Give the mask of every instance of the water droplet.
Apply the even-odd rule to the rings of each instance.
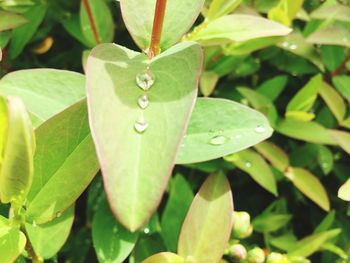
[[[288,47],[292,50],[294,50],[298,48],[299,47],[295,44],[292,44]]]
[[[117,226],[113,227],[113,231],[112,229],[113,233],[117,233],[118,232],[118,228],[116,227]]]
[[[145,109],[147,108],[149,104],[149,100],[147,95],[145,94],[141,96],[140,96],[138,100],[138,104],[141,109]]]
[[[139,133],[143,133],[148,127],[148,124],[143,114],[142,114],[139,119],[135,122],[134,126],[135,130]]]
[[[139,88],[146,91],[150,89],[153,86],[154,82],[154,78],[152,74],[148,70],[148,72],[140,74],[136,76],[136,82]]]
[[[249,162],[246,162],[245,165],[248,169],[249,168],[253,165]]]
[[[37,225],[35,221],[33,221],[32,224],[33,227],[37,227]]]
[[[228,138],[224,136],[220,135],[216,136],[215,136],[210,139],[210,144],[213,145],[221,145],[227,142],[228,140]]]
[[[283,47],[288,47],[289,45],[290,44],[286,41],[285,40],[282,44]]]
[[[145,228],[144,231],[145,235],[146,234],[150,233],[150,229],[149,228]]]
[[[255,128],[255,132],[260,133],[264,133],[266,130],[264,126],[260,125],[259,125]]]
[[[63,214],[61,212],[57,212],[56,215],[57,219],[58,218]]]

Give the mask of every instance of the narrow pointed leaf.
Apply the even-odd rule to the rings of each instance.
[[[180,149],[180,152],[177,158],[177,163],[183,164],[186,163],[194,163],[201,162],[222,157],[229,154],[242,150],[260,142],[271,136],[272,130],[265,116],[258,112],[248,107],[230,100],[207,98],[200,98],[197,102],[191,118],[190,123]]]
[[[85,77],[81,74],[69,71],[52,69],[31,69],[29,70],[23,70],[10,73],[3,77],[0,81],[0,94],[10,96],[17,96],[22,99],[30,115],[34,127],[37,127],[48,119],[62,111],[85,97]]]
[[[175,46],[151,60],[150,68],[155,81],[148,93],[149,105],[144,111],[138,106],[138,99],[145,93],[137,86],[136,78],[139,74],[144,73],[147,67],[147,56],[113,44],[107,44],[96,47],[88,59],[87,86],[90,123],[104,179],[107,196],[113,211],[124,226],[133,231],[142,226],[149,218],[158,205],[168,181],[181,140],[183,136],[196,98],[199,74],[202,64],[202,52],[198,44],[187,42]],[[149,127],[143,132],[137,132],[135,126],[143,113]]]
[[[320,94],[323,99],[338,121],[339,122],[343,121],[346,111],[346,105],[344,100],[335,89],[326,83],[324,82],[319,91]]]
[[[290,33],[291,29],[272,21],[261,17],[249,15],[233,14],[235,15],[229,15],[218,18],[210,22],[204,27],[192,36],[191,39],[199,42],[205,45],[213,45],[229,43],[233,41],[245,41],[262,37],[277,36],[283,36]]]
[[[330,134],[344,151],[348,153],[350,156],[350,133],[344,131],[334,130],[329,130]]]
[[[286,152],[281,148],[275,144],[272,143],[267,141],[264,141],[254,146],[257,151],[262,155],[276,168],[282,172],[283,172],[288,168],[289,164],[289,158]]]
[[[275,178],[270,167],[263,158],[259,154],[252,150],[248,149],[225,157],[225,160],[231,162],[241,170],[249,174],[252,178],[254,180],[264,188],[276,196],[278,195],[276,179]]]
[[[92,227],[92,234],[93,242],[97,256],[100,262],[122,263],[126,259],[133,249],[137,240],[138,233],[132,233],[127,230],[117,221],[112,213],[106,200],[104,202],[100,203],[99,207],[94,217]]]
[[[98,170],[98,164],[95,151],[88,124],[86,103],[85,100],[76,104],[47,121],[36,130],[37,146],[34,163],[35,171],[33,183],[32,187],[28,196],[27,209],[27,217],[30,222],[34,221],[38,224],[45,223],[62,214],[68,207],[72,205],[89,184]]]
[[[62,247],[66,241],[70,233],[74,218],[74,207],[70,208],[64,213],[59,217],[46,224],[38,225],[34,222],[35,223],[26,223],[25,226],[28,237],[36,254],[46,259],[54,257]]]
[[[314,44],[325,45],[335,45],[347,47],[349,48],[350,46],[350,31],[346,28],[342,26],[338,25],[334,25],[329,27],[318,30],[310,35],[307,39],[307,41]]]
[[[185,259],[183,257],[179,256],[176,254],[168,252],[163,252],[154,255],[141,262],[144,263],[185,263]]]
[[[0,142],[0,148],[1,152],[0,163],[0,198],[2,203],[8,203],[17,198],[24,199],[32,183],[33,173],[33,159],[35,147],[35,141],[33,129],[30,120],[23,103],[18,97],[8,97],[6,100],[0,96],[0,116],[1,118],[0,123],[5,125],[5,131],[1,127]]]
[[[318,178],[305,169],[299,168],[290,168],[285,174],[287,178],[289,178],[298,189],[309,198],[325,211],[330,211],[330,203],[327,192],[325,188],[321,183]]]
[[[242,0],[215,0],[211,2],[208,12],[207,18],[211,20],[228,14],[232,12],[241,4]]]
[[[192,26],[199,14],[204,4],[204,0],[181,0],[177,1],[167,1],[167,3],[164,21],[160,46],[162,50],[166,50],[180,40],[180,39],[188,30]],[[156,1],[157,0],[120,0],[120,2],[123,18],[127,28],[134,40],[141,49],[144,50],[149,47],[151,39]]]
[[[184,257],[193,256],[198,262],[207,263],[219,262],[223,254],[231,233],[232,227],[232,222],[233,206],[232,195],[229,182],[223,173],[210,175],[200,189],[195,198],[188,213],[182,228],[178,245],[178,254]]]
[[[20,26],[27,23],[28,21],[26,18],[19,14],[14,13],[10,12],[0,11],[0,32],[3,31],[9,30]]]
[[[170,195],[162,216],[161,223],[161,234],[164,241],[169,251],[176,252],[177,246],[180,230],[189,208],[193,199],[193,194],[190,186],[187,180],[183,176],[179,174],[174,179],[171,183]]]

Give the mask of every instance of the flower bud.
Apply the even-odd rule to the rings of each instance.
[[[265,255],[264,251],[260,248],[258,247],[256,247],[248,251],[247,262],[250,263],[263,263],[265,260]]]
[[[233,244],[229,249],[229,254],[234,262],[240,262],[247,258],[247,252],[244,246],[240,244]]]
[[[246,212],[234,212],[233,217],[233,227],[232,234],[233,238],[242,239],[246,238],[246,237],[250,236],[253,230],[252,226],[250,222],[250,215]]]
[[[266,263],[290,263],[290,262],[286,255],[285,255],[278,253],[272,252],[267,258],[267,259]]]

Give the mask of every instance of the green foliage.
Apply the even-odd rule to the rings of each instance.
[[[265,263],[349,262],[349,245],[350,155],[350,1],[282,0],[186,0],[173,1],[155,0],[77,0],[0,0],[0,263],[24,262],[199,263]],[[235,205],[241,211],[234,211],[232,194]]]

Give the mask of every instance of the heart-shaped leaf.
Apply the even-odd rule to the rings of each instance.
[[[36,225],[35,222],[31,224],[27,223],[25,226],[28,237],[34,250],[37,255],[46,259],[52,258],[59,251],[66,241],[70,233],[74,218],[74,207],[71,207],[61,216],[57,218],[46,224],[40,225]]]
[[[137,240],[138,233],[132,233],[127,230],[121,225],[116,220],[114,216],[110,210],[109,205],[105,199],[104,202],[100,203],[99,207],[94,217],[92,227],[92,235],[93,241],[97,256],[100,262],[105,262],[122,263],[128,256],[133,249]]]
[[[242,150],[258,143],[271,136],[272,130],[265,116],[262,114],[250,108],[236,102],[223,99],[203,98],[197,100],[186,135],[183,140],[179,154],[177,158],[177,163],[180,164],[201,162],[221,157]]]
[[[167,1],[167,3],[160,46],[162,50],[166,50],[177,42],[193,24],[200,12],[204,4],[204,0],[178,0],[176,1]],[[144,50],[149,47],[151,39],[156,2],[156,0],[120,0],[123,19],[128,29],[134,40],[141,49]]]
[[[34,134],[30,120],[23,103],[18,97],[9,97],[6,99],[0,97],[0,123],[1,125],[0,132],[0,200],[4,203],[8,203],[18,198],[20,203],[27,193],[32,183],[33,173],[33,159],[35,147],[35,141]]]
[[[85,77],[81,74],[69,71],[52,69],[31,69],[29,70],[23,70],[10,73],[3,77],[0,81],[0,94],[20,97],[23,101],[30,115],[34,127],[37,127],[48,119],[62,111],[85,97]]]
[[[104,179],[106,192],[112,209],[122,224],[130,230],[134,231],[147,221],[159,203],[174,164],[178,148],[184,133],[196,98],[199,74],[202,64],[202,51],[198,44],[191,42],[185,42],[177,45],[156,57],[150,63],[144,54],[135,52],[113,44],[106,44],[96,47],[88,59],[87,72],[87,88],[90,123]],[[144,100],[145,91],[137,86],[136,76],[140,86],[154,81],[154,86],[146,93],[148,99]]]
[[[219,262],[223,254],[231,233],[232,227],[233,201],[229,183],[224,174],[220,173],[209,176],[200,189],[195,198],[191,206],[184,223],[181,231],[178,246],[178,254],[186,258],[190,256],[195,258],[198,262],[207,263]]]
[[[37,146],[34,163],[35,170],[32,187],[28,195],[27,210],[27,216],[29,223],[34,221],[38,224],[42,224],[47,222],[56,217],[60,216],[67,208],[73,204],[91,181],[98,170],[98,164],[93,143],[88,125],[86,104],[85,100],[76,104],[47,121],[36,130]]]

